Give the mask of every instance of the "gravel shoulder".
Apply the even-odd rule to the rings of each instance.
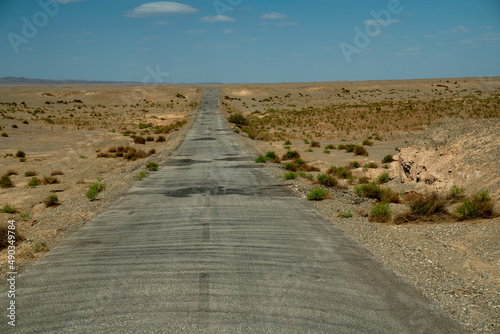
[[[306,179],[299,178],[295,180],[284,181],[296,194],[360,244],[404,280],[414,286],[438,307],[472,333],[498,333],[500,326],[498,319],[500,319],[500,276],[499,237],[500,219],[482,220],[475,220],[471,222],[457,222],[453,221],[436,224],[422,223],[400,225],[376,223],[372,223],[366,218],[373,201],[357,197],[351,189],[345,190],[331,189],[331,198],[318,202],[307,201],[306,195],[314,185]],[[238,141],[243,149],[254,154],[265,154],[269,150],[269,143],[250,140],[242,135],[237,135]],[[266,168],[277,178],[285,172],[280,165],[267,162]],[[341,218],[339,213],[350,210],[353,214],[353,218]],[[390,182],[394,189],[401,185],[397,179]]]

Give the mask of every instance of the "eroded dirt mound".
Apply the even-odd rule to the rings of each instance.
[[[422,182],[431,186],[437,190],[448,190],[454,185],[461,187],[465,187],[468,192],[474,192],[483,189],[487,189],[497,198],[500,194],[500,119],[463,119],[447,118],[436,122],[431,125],[404,148],[396,157],[398,162],[397,166],[402,182]]]

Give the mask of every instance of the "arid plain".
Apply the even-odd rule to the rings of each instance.
[[[497,215],[500,190],[499,150],[500,78],[477,78],[317,83],[220,85],[220,108],[243,148],[255,157],[262,155],[265,168],[289,184],[291,189],[306,200],[314,187],[329,192],[324,201],[309,201],[315,208],[365,247],[375,256],[472,332],[494,332],[498,330],[499,280],[499,220]],[[72,232],[77,230],[114,202],[133,184],[154,171],[154,163],[160,166],[175,149],[195,117],[204,87],[198,86],[0,86],[0,172],[3,176],[0,192],[0,220],[16,219],[18,232],[25,238],[18,243],[21,270],[40,258]],[[471,219],[461,219],[456,212],[466,198],[487,190],[493,210],[490,215]],[[412,215],[412,208],[421,196],[435,193],[442,197],[436,214]],[[94,184],[105,184],[95,201],[88,197],[88,188]],[[390,217],[378,216],[371,211],[377,204],[391,211]],[[368,196],[363,186],[371,184],[380,195]],[[0,254],[3,278],[7,256],[4,249]],[[301,156],[287,159],[288,152],[295,152]]]

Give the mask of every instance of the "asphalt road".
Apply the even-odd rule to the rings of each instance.
[[[240,149],[231,130],[227,128],[218,110],[218,90],[207,89],[194,125],[179,148],[160,170],[137,184],[114,206],[57,247],[45,258],[17,277],[16,328],[7,325],[7,288],[1,290],[1,333],[350,333],[462,333],[461,328],[439,312],[412,287],[405,283],[308,205],[296,197]]]

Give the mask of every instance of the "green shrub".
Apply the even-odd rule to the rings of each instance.
[[[1,136],[4,137],[9,137],[7,133],[6,132],[2,132]]]
[[[156,142],[165,142],[166,140],[164,136],[158,136],[158,139],[157,137]]]
[[[11,205],[5,204],[2,208],[1,210],[0,208],[0,212],[4,213],[13,214],[17,212],[17,210],[13,207],[9,206]]]
[[[310,148],[306,151],[309,152],[314,152],[313,149]]]
[[[313,175],[309,173],[310,174],[306,174],[306,172],[302,171],[298,171],[297,173],[300,177],[305,178],[311,180],[315,179]]]
[[[24,221],[28,220],[30,215],[29,216],[29,212],[23,212],[25,213],[20,213],[20,218]]]
[[[34,242],[33,242],[31,246],[31,251],[34,253],[45,251],[47,251],[50,249],[45,241],[38,240]]]
[[[371,182],[373,183],[359,185],[354,188],[355,193],[359,196],[369,198],[375,199],[379,201],[388,202],[399,203],[399,194],[393,191],[389,188],[385,189],[380,187],[376,182]]]
[[[304,144],[309,144],[309,143],[308,139],[304,139]]]
[[[294,172],[288,172],[284,174],[284,179],[287,180],[296,179],[298,175]]]
[[[43,179],[43,183],[47,185],[48,184],[55,184],[60,183],[59,179],[55,177],[50,177],[44,176]]]
[[[358,182],[360,185],[364,184],[368,184],[370,181],[370,179],[366,176],[362,176],[358,178]]]
[[[378,164],[374,162],[370,162],[370,163],[364,165],[363,168],[367,169],[370,168],[378,168]]]
[[[311,190],[307,196],[308,201],[309,200],[312,200],[319,201],[324,199],[328,197],[329,193],[329,191],[325,189],[317,187],[316,187],[312,189]]]
[[[356,145],[354,149],[354,154],[357,156],[361,155],[362,156],[368,156],[368,152],[366,150],[363,146]]]
[[[253,160],[257,163],[265,163],[267,160],[265,156],[261,155],[258,156],[258,157]]]
[[[463,200],[463,204],[456,209],[456,214],[459,220],[463,220],[477,218],[490,218],[493,214],[493,208],[494,204],[489,194],[488,190],[483,190],[470,197]]]
[[[390,163],[394,161],[393,158],[393,156],[389,154],[390,155],[386,155],[382,160],[382,163]]]
[[[146,171],[142,171],[137,174],[138,175],[133,176],[133,179],[139,181],[143,179],[149,175],[150,174]]]
[[[268,151],[265,156],[265,159],[268,160],[273,160],[277,158],[278,158],[275,152],[273,151]]]
[[[445,208],[445,204],[443,200],[435,193],[423,195],[419,194],[407,196],[407,200],[410,207],[411,213],[421,216],[426,215],[433,215],[431,214],[446,212]]]
[[[146,140],[147,142],[151,142],[155,140],[154,139],[152,136],[147,136]]]
[[[0,186],[3,188],[9,188],[13,187],[13,184],[9,175],[2,175],[0,179]]]
[[[462,196],[465,191],[465,188],[454,185],[454,186],[451,187],[450,192],[452,196],[453,197],[457,198]]]
[[[145,145],[146,143],[146,139],[144,137],[140,136],[136,136],[134,139],[134,143],[139,144]]]
[[[367,146],[373,146],[374,143],[368,140],[364,140],[362,143],[362,145]]]
[[[321,184],[327,187],[336,187],[338,184],[338,180],[334,177],[332,175],[326,174],[319,174],[318,176],[317,174],[317,179],[320,183]]]
[[[44,200],[44,203],[46,207],[48,207],[60,205],[59,200],[58,202],[58,197],[54,194]]]
[[[35,177],[32,177],[31,181],[28,183],[28,187],[35,187],[41,184],[42,182],[43,181]]]
[[[158,171],[158,164],[154,162],[151,162],[151,161],[147,163],[146,166],[149,171]]]
[[[340,217],[343,218],[352,218],[353,216],[352,212],[350,211],[352,210],[347,210],[349,211],[341,211],[340,213]]]
[[[313,140],[310,145],[311,147],[320,148],[321,146],[319,142],[317,141],[315,141]]]
[[[286,140],[284,144],[284,145],[288,145],[286,146],[291,145],[292,145],[292,142],[290,140]]]
[[[357,161],[351,161],[349,164],[350,167],[354,169],[355,168],[359,168],[361,166],[359,162]]]
[[[384,173],[380,175],[377,180],[379,184],[383,184],[388,182],[389,180],[389,175],[388,173]]]
[[[325,149],[324,152],[326,154],[330,154],[331,153],[330,150]]]
[[[348,179],[351,175],[352,177],[351,171],[344,167],[340,167],[332,166],[328,169],[327,173],[330,174],[332,174],[341,179]]]
[[[296,164],[292,162],[288,162],[283,165],[283,168],[290,171],[297,171],[297,166]]]
[[[95,184],[90,185],[87,191],[86,196],[92,201],[93,201],[97,198],[98,194],[104,190],[105,190],[106,186],[105,184],[101,183],[101,179],[98,179],[98,182],[94,183]]]
[[[332,144],[329,144],[325,146],[325,149],[329,150],[334,149],[336,149],[336,146]]]
[[[287,153],[283,155],[282,160],[290,160],[300,158],[300,154],[296,151],[288,151]]]
[[[389,204],[387,203],[375,203],[371,208],[369,216],[371,221],[378,222],[385,222],[389,221],[392,215],[392,211]]]
[[[25,158],[26,155],[25,152],[24,152],[20,150],[18,150],[16,154],[16,157],[21,158]]]
[[[236,114],[232,114],[228,117],[228,121],[231,123],[243,126],[248,126],[249,124],[249,122],[247,118],[240,113],[234,113]]]

